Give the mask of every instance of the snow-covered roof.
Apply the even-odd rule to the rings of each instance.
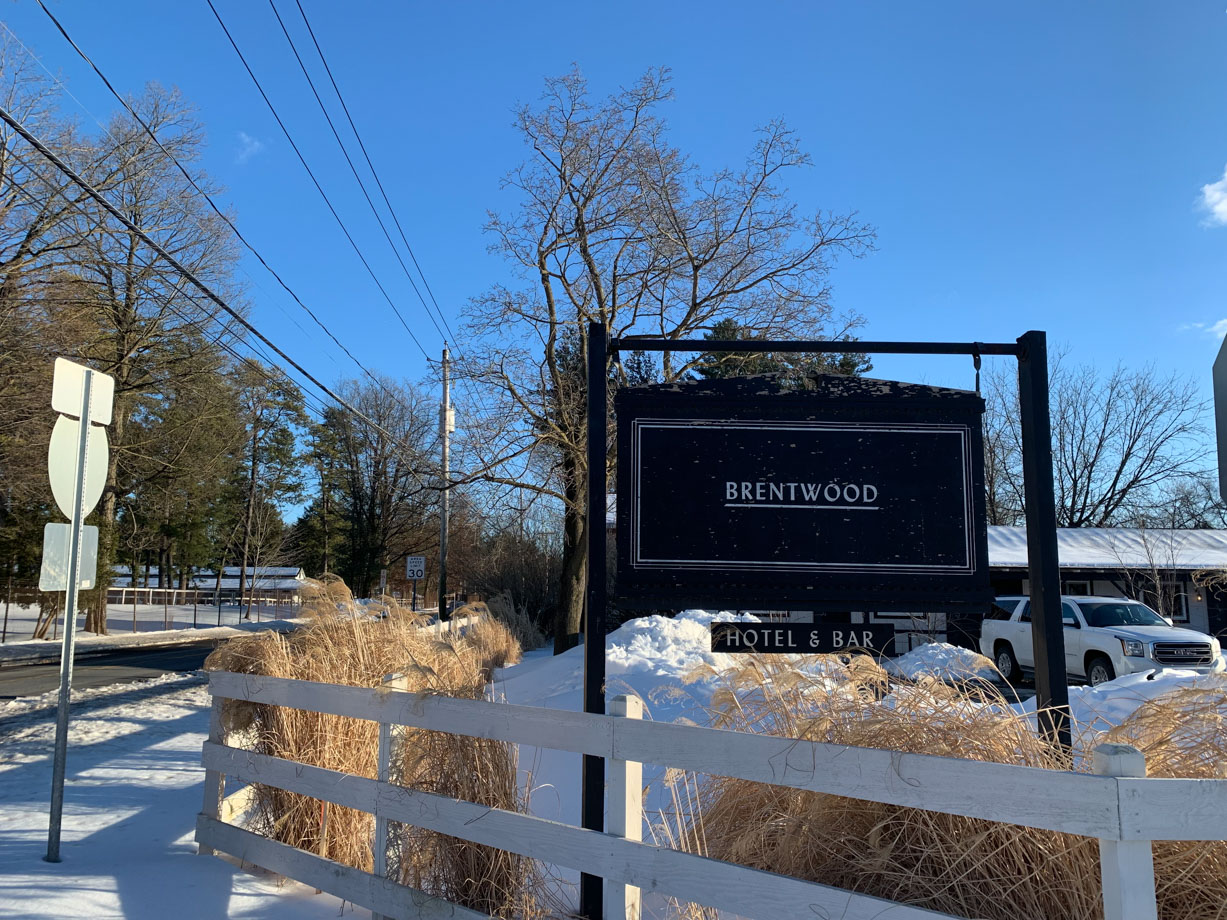
[[[1152,568],[1186,570],[1205,569],[1227,569],[1227,530],[1197,529],[1098,528],[1057,528],[1059,565],[1066,568],[1089,569],[1125,569]],[[1025,527],[990,525],[987,530],[990,567],[1025,568],[1028,564]],[[616,495],[611,493],[607,497],[606,523],[608,528],[616,527]]]
[[[255,590],[265,590],[298,591],[308,581],[302,568],[293,566],[248,566],[244,585],[254,582]],[[188,587],[213,590],[218,585],[216,572],[205,569],[188,577]],[[220,587],[222,591],[237,591],[241,566],[228,566],[223,569]],[[116,565],[112,587],[126,587],[131,586],[130,565]],[[152,565],[149,569],[149,587],[157,588],[159,579],[158,567]],[[179,582],[176,572],[169,587],[178,588]],[[140,569],[137,576],[138,588],[143,580],[144,570]]]
[[[1161,568],[1166,569],[1227,569],[1227,531],[1202,529],[1089,528],[1059,528],[1057,533],[1059,565],[1066,568],[1111,569]],[[988,526],[988,544],[990,567],[1027,567],[1026,528],[1019,526]]]

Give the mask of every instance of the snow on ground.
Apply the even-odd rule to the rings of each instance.
[[[974,651],[945,643],[934,642],[921,645],[897,658],[884,661],[883,665],[890,674],[912,680],[922,675],[932,675],[944,680],[966,680],[974,678],[989,680],[999,679],[1000,675],[989,659]]]
[[[1074,733],[1104,732],[1126,720],[1144,704],[1165,694],[1180,690],[1197,689],[1215,690],[1221,693],[1227,692],[1227,683],[1222,674],[1200,674],[1192,670],[1166,669],[1123,676],[1095,687],[1085,686],[1069,686],[1070,707],[1074,723]],[[1032,717],[1036,709],[1036,700],[1032,699],[1012,707]]]
[[[0,707],[0,917],[77,917],[163,920],[169,909],[178,920],[212,920],[219,917],[319,920],[363,912],[299,885],[245,870],[222,858],[196,857],[192,834],[204,784],[199,752],[207,731],[208,695],[201,675],[169,675],[158,680],[75,693],[66,798],[62,864],[44,863],[55,709],[54,694],[13,701]],[[712,654],[708,623],[734,615],[688,611],[674,618],[652,617],[631,620],[607,638],[608,695],[633,692],[645,700],[650,719],[702,721],[714,684],[710,679],[684,684],[687,675],[701,664],[718,671],[735,663],[737,656]],[[527,654],[521,663],[496,673],[495,693],[512,703],[578,711],[582,704],[583,649],[577,648],[555,657],[546,649]],[[1070,688],[1074,714],[1081,726],[1099,730],[1118,723],[1145,702],[1171,690],[1192,686],[1225,687],[1223,678],[1203,678],[1191,672],[1169,671],[1123,678],[1096,688]],[[578,824],[580,757],[572,753],[522,748],[520,766],[533,791],[532,811],[540,816]],[[978,672],[980,664],[965,651],[936,644],[916,650],[894,662],[899,672],[914,677],[926,670],[944,678]],[[667,806],[659,767],[645,766],[644,782],[654,787],[646,803],[650,810]],[[1017,707],[1033,714],[1032,702]]]
[[[236,625],[195,629],[183,628],[132,633],[116,632],[100,636],[78,630],[73,645],[77,654],[140,647],[161,647],[190,644],[209,639],[219,640],[267,629],[289,631],[305,621],[300,619],[290,620],[266,620],[260,621],[241,621]],[[0,664],[22,661],[59,661],[63,640],[29,639],[0,644]]]
[[[209,698],[201,675],[169,675],[157,680],[74,693],[62,842],[62,863],[45,863],[55,711],[55,694],[9,702],[0,708],[0,918],[124,918],[128,920],[215,920],[226,917],[274,920],[331,920],[356,911],[330,895],[314,895],[312,889],[243,869],[221,858],[196,856],[193,835],[195,817],[202,804],[203,777],[199,753],[207,732]]]
[[[107,618],[108,632],[113,635],[140,633],[172,629],[213,628],[224,626],[241,626],[248,622],[241,619],[246,609],[232,604],[225,604],[220,608],[203,604],[164,605],[154,604],[123,605],[109,604]],[[38,605],[10,604],[3,631],[5,644],[31,639],[39,614]],[[251,620],[257,622],[269,622],[298,614],[299,607],[253,604],[251,611]],[[62,634],[64,618],[61,612],[47,636]]]

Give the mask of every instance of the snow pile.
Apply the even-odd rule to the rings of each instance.
[[[1123,676],[1095,687],[1085,686],[1072,686],[1068,689],[1075,734],[1088,732],[1101,733],[1121,724],[1146,703],[1167,694],[1182,690],[1208,690],[1223,693],[1227,688],[1222,675],[1205,675],[1191,670],[1166,669]],[[1012,708],[1033,718],[1037,703],[1033,698]]]
[[[922,645],[893,660],[884,661],[883,666],[891,675],[911,680],[927,675],[950,681],[977,679],[994,680],[999,678],[999,674],[989,659],[974,651],[945,643],[934,642]]]
[[[608,636],[606,666],[608,677],[624,677],[637,684],[637,677],[644,676],[680,681],[699,665],[706,664],[718,670],[724,670],[736,664],[735,655],[710,652],[711,639],[709,625],[714,622],[761,622],[755,615],[723,612],[713,614],[702,610],[687,610],[672,618],[657,615],[630,620]]]

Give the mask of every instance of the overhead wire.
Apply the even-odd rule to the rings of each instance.
[[[147,233],[139,227],[36,137],[4,107],[0,105],[0,117],[31,146],[113,217],[191,283],[210,301],[219,307],[244,329],[276,354],[299,374],[335,403],[395,443],[403,443],[394,435],[320,381],[270,339],[202,281]]]
[[[346,102],[300,0],[295,0],[298,10],[310,37],[364,158],[403,244],[411,259],[434,306],[435,312],[443,323],[452,342],[456,343],[458,339],[443,313],[411,246],[397,214],[384,187],[378,172],[368,152],[362,136],[355,123]],[[421,295],[415,284],[414,289],[421,300]],[[275,4],[273,8],[276,14]]]
[[[436,314],[446,329],[459,359],[465,361],[462,346],[441,309],[367,149],[308,17],[299,0],[296,4],[314,46],[399,236],[430,299],[428,304],[400,254],[335,125],[275,4],[270,0],[270,5],[286,39],[342,152],[401,267],[437,332],[447,341],[447,337],[434,319]],[[40,7],[71,47],[93,70],[102,82],[194,189],[277,282],[363,373],[390,396],[400,402],[400,397],[394,393],[355,356],[282,278],[182,164],[165,146],[141,116],[115,88],[100,68],[78,44],[42,0],[37,0]],[[210,7],[228,39],[314,184],[382,294],[428,362],[433,365],[436,361],[427,354],[377,277],[302,154],[214,5],[209,1]],[[27,47],[21,45],[61,87],[105,130],[101,123]],[[457,381],[473,396],[472,383],[467,374],[456,374]],[[482,471],[493,465],[478,451]]]
[[[322,99],[275,4],[269,0],[269,4],[316,101],[367,203],[402,270],[439,335],[446,341],[446,336],[436,320],[399,252],[381,215],[375,205]]]
[[[296,155],[311,179],[313,184],[387,303],[418,349],[429,362],[429,355],[378,277],[350,231],[321,185],[268,96],[216,8],[212,0],[206,1],[234,50]]]
[[[463,364],[466,360],[460,340],[455,334],[441,309],[425,274],[415,254],[366,146],[300,0],[295,0],[298,10],[364,159],[396,228],[399,236],[417,271],[438,317],[446,329],[456,356]],[[385,223],[370,195],[290,33],[273,0],[269,0],[269,4],[320,109],[341,151],[385,237],[418,298],[430,316],[430,309],[393,241]],[[458,374],[455,379],[475,402],[472,382],[468,374]],[[498,464],[487,460],[480,447],[474,447],[483,472]],[[435,329],[444,335],[436,322]]]
[[[209,205],[212,210],[227,226],[244,247],[252,254],[286,292],[370,380],[393,396],[384,383],[364,365],[287,283],[217,204],[209,193],[203,189],[177,157],[163,145],[156,133],[127,100],[117,90],[95,62],[78,44],[42,0],[35,0],[63,37],[76,52],[91,68],[111,93],[183,176],[189,184]],[[46,67],[33,53],[26,49],[66,92],[67,88]],[[105,127],[92,112],[77,100],[104,131]]]
[[[200,301],[185,287],[180,287],[177,292],[202,310],[203,319],[194,319],[175,306],[170,295],[157,294],[152,289],[149,282],[140,279],[136,283],[138,289],[142,289],[159,305],[174,314],[186,324],[196,327],[206,338],[210,338],[210,344],[218,347],[237,360],[252,365],[270,382],[279,382],[250,356],[240,354],[231,343],[224,339],[228,336],[238,341],[242,341],[228,325],[218,318],[218,311],[203,307]],[[325,404],[306,390],[302,390],[303,399],[308,409],[315,412],[323,419]],[[35,205],[41,204],[40,200],[24,186],[14,185],[14,189]],[[260,349],[259,343],[245,343],[271,366],[276,366],[276,362]],[[139,268],[153,270],[153,262],[134,253],[133,258]],[[209,320],[216,320],[221,327],[216,334],[210,333],[205,324]],[[30,167],[30,163],[15,151],[9,151],[12,158],[23,166]],[[82,209],[79,201],[66,199],[72,207],[88,217]],[[100,226],[101,231],[114,236],[114,229]]]
[[[8,24],[0,19],[0,24],[8,34],[21,48],[47,75],[59,89],[63,93],[74,101],[80,109],[84,111],[105,134],[108,130],[99,117],[78,97],[72,92],[64,81],[47,67],[46,63],[28,46],[21,39],[11,28]],[[197,191],[201,193],[209,202],[215,212],[228,224],[230,228],[245,246],[260,260],[260,255],[251,246],[237,229],[216,206],[209,195],[197,187]],[[60,23],[47,9],[43,7],[54,23],[80,56],[98,72],[96,65],[73,40],[69,37]],[[279,302],[273,301],[279,311],[305,335],[310,338],[310,334],[303,327],[294,316],[287,312]],[[175,165],[180,167],[180,171],[184,172],[177,159],[158,142],[159,140],[154,133],[149,130],[147,126],[142,124],[142,126],[163,152]],[[108,86],[111,91],[136,119],[140,124],[141,120],[137,114],[128,107],[126,101],[116,93],[113,87],[111,87],[105,76],[100,73],[98,74]],[[263,288],[255,278],[243,268],[242,270],[257,287]],[[335,365],[336,359],[330,352],[326,352]],[[186,175],[189,182],[193,181],[191,175]],[[353,359],[361,367],[361,363]],[[294,297],[293,291],[288,292]],[[330,331],[324,326],[325,332]],[[276,273],[272,272],[276,278]],[[301,305],[306,309],[305,305]]]
[[[248,356],[239,353],[231,343],[223,340],[223,335],[229,335],[237,341],[244,341],[218,317],[217,311],[211,311],[187,288],[178,291],[203,313],[203,319],[194,319],[175,306],[167,297],[153,293],[144,282],[138,282],[160,306],[164,307],[188,325],[194,326],[207,338],[210,334],[205,324],[209,320],[216,320],[222,328],[213,338],[212,342],[240,363],[248,366],[269,382],[279,386],[290,375],[281,369],[286,378],[279,379],[268,371],[264,365]],[[322,421],[326,420],[329,407],[307,390],[300,387],[299,392],[307,411]],[[425,482],[420,471],[411,465],[409,472],[418,485],[415,495],[438,488]],[[412,455],[412,448],[390,432],[368,419],[368,424],[389,438],[390,442],[405,449]],[[256,353],[271,367],[277,367],[277,362],[261,351],[258,343],[243,342]],[[143,269],[153,269],[153,261],[134,255],[137,265]],[[23,186],[14,187],[33,203],[38,204],[39,200]],[[9,151],[15,160],[28,167],[30,163],[14,151]],[[70,205],[86,216],[79,201],[69,199]],[[101,230],[113,236],[116,230],[102,226]]]

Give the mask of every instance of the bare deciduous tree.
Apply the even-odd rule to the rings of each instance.
[[[1161,376],[1151,365],[1134,371],[1120,366],[1105,375],[1087,366],[1072,367],[1058,357],[1050,370],[1052,444],[1058,525],[1064,527],[1100,527],[1151,519],[1167,505],[1172,487],[1203,475],[1209,452],[1205,425],[1206,407],[1193,380],[1176,374]],[[986,482],[990,523],[1013,524],[1021,522],[1024,508],[1017,383],[1011,375],[996,370],[988,375],[985,428]]]
[[[378,429],[334,408],[326,411],[323,425],[330,427],[343,487],[348,543],[343,575],[356,596],[369,596],[380,568],[387,567],[393,559],[419,543],[424,527],[437,527],[437,489],[432,488],[423,471],[432,471],[431,452],[435,439],[429,420],[432,414],[425,398],[413,388],[384,377],[377,383],[348,383],[340,390],[346,400],[379,425]]]
[[[747,336],[840,337],[858,324],[855,316],[837,316],[831,305],[828,275],[837,255],[860,255],[872,248],[873,232],[853,214],[802,213],[783,188],[785,176],[810,162],[793,133],[777,121],[762,128],[743,167],[705,172],[669,142],[657,109],[672,97],[667,70],[655,70],[604,100],[594,99],[578,71],[548,80],[540,102],[517,110],[516,127],[532,154],[506,177],[505,186],[519,197],[512,214],[491,214],[487,229],[494,239],[493,248],[512,264],[523,284],[497,286],[470,304],[468,327],[478,345],[470,350],[464,373],[486,385],[487,404],[469,408],[482,416],[481,474],[487,481],[529,490],[562,504],[565,516],[563,566],[555,634],[556,651],[573,645],[580,627],[586,569],[586,482],[584,395],[586,361],[581,342],[591,320],[615,335],[650,334],[674,339],[703,334],[723,319],[734,319]],[[687,373],[700,357],[664,355],[662,374],[667,381]]]

